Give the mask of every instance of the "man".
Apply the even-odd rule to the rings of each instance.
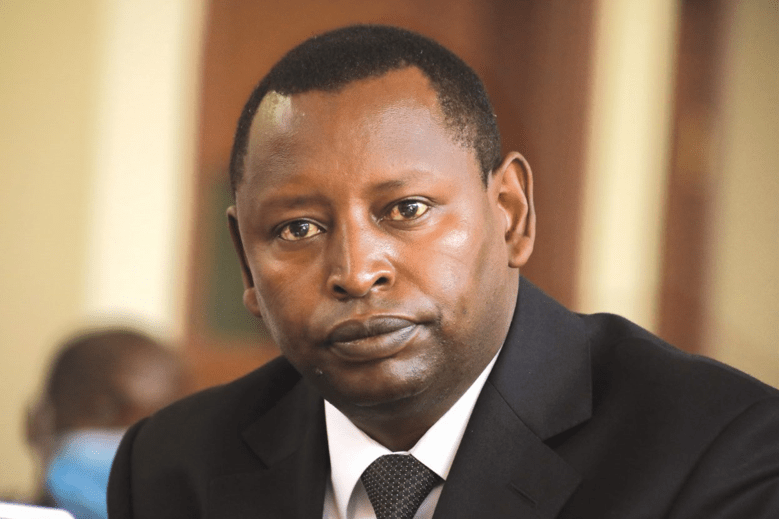
[[[186,378],[178,358],[154,339],[135,330],[119,328],[93,329],[74,336],[59,349],[45,381],[42,395],[28,413],[27,442],[35,453],[41,466],[40,503],[67,509],[78,519],[106,518],[106,490],[111,463],[125,429],[140,420],[184,395]]]
[[[532,252],[535,228],[531,170],[518,152],[500,156],[500,141],[492,109],[479,79],[462,61],[433,42],[400,29],[356,25],[308,40],[285,56],[258,85],[240,117],[230,168],[236,203],[227,212],[243,275],[245,307],[264,321],[284,355],[242,379],[181,402],[132,428],[124,439],[112,473],[108,504],[112,517],[434,518],[773,517],[779,512],[779,396],[775,390],[715,362],[681,353],[627,321],[610,315],[581,316],[568,312],[518,275]]]

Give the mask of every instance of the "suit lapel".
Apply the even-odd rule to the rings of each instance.
[[[210,488],[211,516],[223,519],[235,519],[264,517],[306,519],[321,519],[327,480],[330,471],[324,420],[324,411],[321,397],[305,381],[301,381],[290,393],[281,399],[277,405],[261,416],[243,432],[244,440],[267,467],[254,471],[225,476],[212,480]]]
[[[470,423],[478,424],[467,429],[440,498],[435,514],[435,519],[488,517],[492,519],[554,518],[580,482],[580,476],[529,430],[488,382],[485,386]]]
[[[589,419],[591,415],[591,380],[588,339],[578,317],[562,307],[523,278],[513,321],[502,351],[475,407],[438,504],[434,518],[485,517],[497,518],[555,517],[579,484],[580,476],[544,441]]]
[[[592,412],[592,392],[589,338],[581,318],[563,307],[522,277],[514,318],[502,351],[489,378],[497,390],[511,408],[520,418],[540,439],[545,440],[589,419]]]

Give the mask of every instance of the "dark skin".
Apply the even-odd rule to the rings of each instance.
[[[509,153],[484,186],[474,150],[457,143],[445,125],[435,94],[425,76],[414,67],[351,83],[337,92],[311,92],[284,97],[272,91],[263,99],[251,129],[243,179],[236,190],[236,205],[228,210],[229,225],[240,260],[245,287],[244,302],[249,311],[263,319],[284,355],[326,398],[371,437],[393,451],[408,450],[457,401],[488,364],[505,340],[515,304],[520,269],[532,253],[535,231],[531,171],[519,153]]]

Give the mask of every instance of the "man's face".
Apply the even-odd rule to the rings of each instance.
[[[474,151],[456,144],[443,124],[435,93],[419,70],[411,68],[352,83],[334,93],[316,91],[287,97],[271,92],[261,104],[251,130],[243,178],[236,194],[236,207],[229,212],[232,231],[243,262],[246,290],[244,301],[253,314],[261,315],[285,357],[349,418],[424,414],[437,407],[448,408],[469,386],[501,346],[507,332],[516,295],[518,271],[511,267],[506,235],[513,217],[501,202],[501,183],[493,178],[485,189]]]

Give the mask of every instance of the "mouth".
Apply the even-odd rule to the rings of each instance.
[[[418,328],[417,324],[404,318],[392,317],[376,317],[365,321],[351,320],[339,324],[328,334],[326,342],[332,351],[345,360],[353,362],[363,362],[387,358],[401,351],[415,334]]]

